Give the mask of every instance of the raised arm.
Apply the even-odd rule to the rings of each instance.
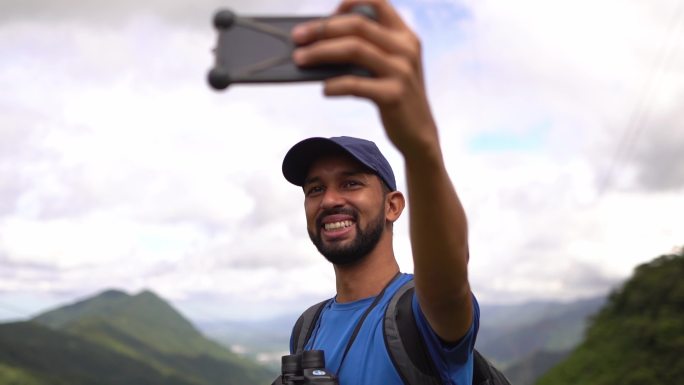
[[[472,321],[473,308],[467,274],[468,247],[467,242],[467,226],[465,214],[445,167],[436,126],[429,105],[424,84],[420,42],[389,2],[384,0],[345,0],[338,9],[338,13],[344,14],[357,4],[371,4],[377,12],[378,21],[374,22],[357,15],[343,15],[323,21],[313,21],[293,30],[294,41],[307,45],[294,51],[294,60],[302,66],[326,63],[353,63],[369,69],[377,76],[370,78],[343,76],[326,81],[323,92],[330,96],[352,95],[372,100],[378,108],[387,135],[404,157],[408,190],[410,231],[413,253],[416,290],[422,310],[431,326],[440,337],[447,341],[456,341],[466,333]]]

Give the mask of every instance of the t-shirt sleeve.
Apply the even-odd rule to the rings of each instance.
[[[435,365],[442,376],[448,377],[448,383],[460,383],[460,381],[472,381],[472,372],[473,352],[476,339],[479,328],[479,322],[480,312],[479,305],[474,295],[472,295],[473,307],[473,319],[469,329],[465,335],[458,341],[454,343],[445,342],[437,335],[427,321],[421,309],[416,295],[414,293],[412,306],[418,328],[422,335]],[[462,379],[458,382],[454,381],[457,378]],[[447,377],[443,379],[447,382]]]

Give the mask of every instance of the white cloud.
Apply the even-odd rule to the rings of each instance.
[[[329,0],[305,0],[294,3],[290,1],[276,0],[233,0],[229,2],[214,0],[184,1],[149,0],[142,3],[134,0],[122,0],[117,2],[74,0],[62,0],[46,3],[39,0],[7,0],[0,4],[0,19],[21,20],[33,20],[39,23],[50,22],[57,20],[73,22],[89,25],[117,25],[133,17],[151,17],[160,18],[177,25],[210,26],[210,21],[214,11],[220,8],[228,8],[240,13],[249,14],[253,13],[274,15],[305,14],[326,14],[334,10],[337,2]]]
[[[463,38],[427,66],[432,70],[431,95],[441,126],[442,139],[451,173],[466,204],[471,224],[471,276],[482,297],[499,301],[542,296],[555,298],[596,293],[629,274],[633,267],[682,242],[677,222],[684,180],[680,171],[681,122],[678,102],[683,88],[681,23],[675,2],[545,2],[532,0],[512,3],[489,1],[466,2],[471,13],[454,28]],[[543,145],[533,149],[472,152],[472,139],[484,133],[508,138],[527,135],[536,127],[544,127]],[[619,157],[607,191],[599,188],[618,147],[619,138],[637,127],[640,133],[633,148]],[[595,281],[601,285],[578,284],[574,276],[589,267],[594,269]],[[641,115],[637,126],[629,128],[635,111]]]
[[[215,37],[208,20],[218,4],[206,0],[192,7],[180,2],[110,3],[94,6],[75,0],[42,7],[34,19],[27,16],[44,5],[33,2],[5,2],[0,8],[13,19],[0,25],[0,73],[0,209],[0,292],[26,296],[28,292],[60,293],[70,299],[115,285],[132,291],[149,287],[199,316],[254,317],[292,309],[335,290],[332,270],[310,244],[305,231],[301,191],[283,180],[279,170],[283,155],[292,144],[306,136],[358,135],[377,141],[395,167],[399,186],[405,185],[401,155],[387,142],[371,104],[353,99],[323,100],[319,85],[233,87],[224,93],[211,92],[205,81]],[[676,213],[682,212],[680,101],[684,85],[681,27],[673,22],[674,2],[550,2],[527,0],[512,2],[398,2],[402,13],[422,34],[431,95],[449,170],[468,211],[471,228],[471,279],[482,300],[508,301],[542,297],[567,298],[598,293],[628,274],[635,265],[682,243]],[[638,143],[614,173],[615,183],[601,196],[597,186],[635,109],[643,98],[645,116]],[[244,12],[321,13],[334,8],[334,2],[307,1],[290,11],[290,2],[264,1],[229,5]],[[539,132],[534,148],[476,150],[472,141],[480,136],[524,137]],[[396,250],[402,269],[412,270],[406,216],[396,225]],[[659,56],[669,52],[665,65],[657,66]],[[55,299],[32,300],[38,307]]]

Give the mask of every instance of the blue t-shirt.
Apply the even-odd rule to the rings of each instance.
[[[376,297],[371,297],[348,303],[339,303],[333,299],[326,304],[311,336],[305,347],[306,350],[325,350],[326,369],[338,375],[339,385],[404,385],[390,358],[385,344],[382,321],[389,302],[395,292],[405,283],[414,278],[409,274],[401,274],[386,290],[383,297],[368,315],[358,333],[340,369],[342,356],[357,322]],[[425,341],[433,361],[445,384],[472,385],[473,350],[479,325],[479,306],[473,296],[474,318],[468,333],[457,344],[446,344],[432,330],[425,318],[414,294],[413,309],[418,327]]]

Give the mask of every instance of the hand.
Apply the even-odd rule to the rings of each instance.
[[[371,71],[376,77],[368,78],[349,75],[330,79],[325,82],[324,93],[329,96],[350,95],[370,99],[377,105],[388,137],[405,156],[422,153],[438,144],[436,127],[430,109],[425,90],[422,70],[420,41],[387,0],[344,0],[337,10],[335,16],[302,24],[293,29],[292,38],[296,43],[304,46],[295,50],[293,57],[296,63],[301,66],[337,63],[355,64]],[[371,5],[377,12],[377,22],[356,14],[349,14],[352,7],[362,4]]]

